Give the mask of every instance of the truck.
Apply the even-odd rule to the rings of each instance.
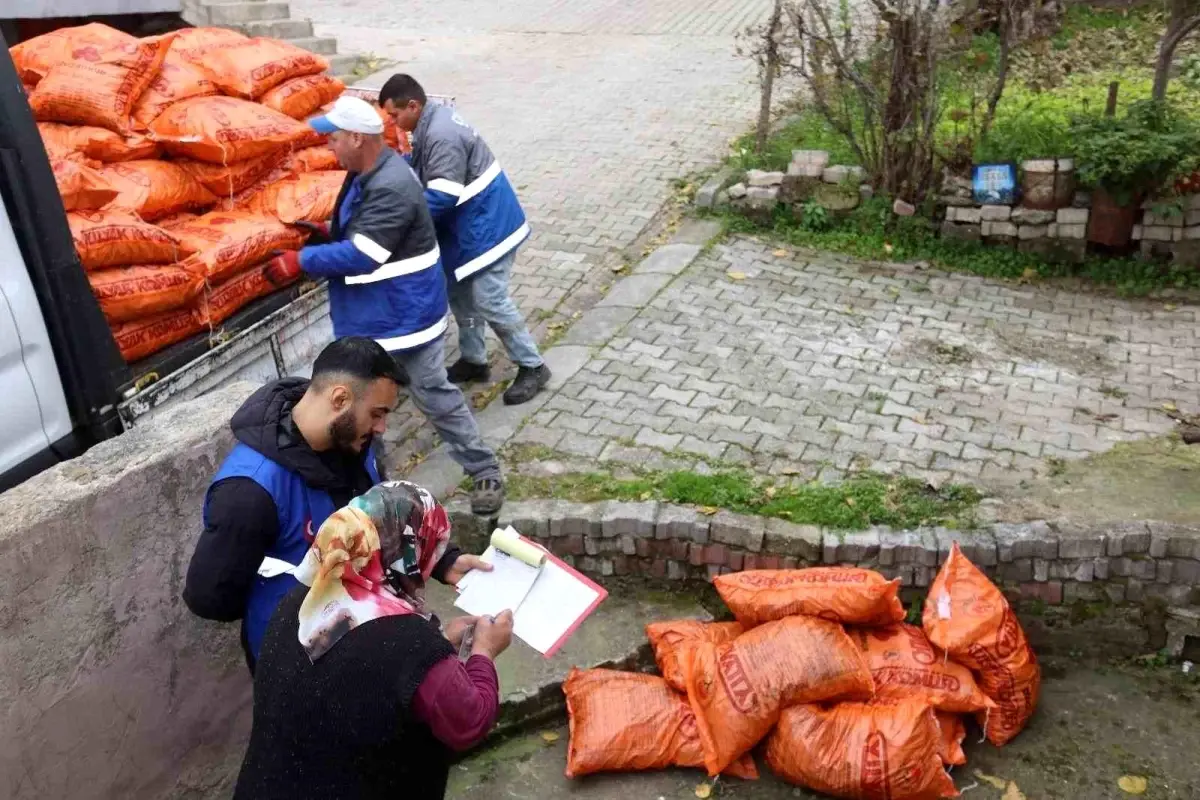
[[[8,400],[0,421],[0,492],[63,460],[74,457],[97,442],[116,436],[167,406],[232,380],[266,381],[286,375],[305,375],[318,350],[332,338],[326,287],[310,283],[288,287],[249,304],[213,333],[202,333],[130,365],[121,357],[77,256],[51,166],[5,41],[0,37],[0,211],[0,384]]]

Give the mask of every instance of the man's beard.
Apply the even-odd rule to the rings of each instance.
[[[329,426],[329,432],[334,450],[351,454],[358,454],[362,452],[360,445],[363,441],[357,431],[353,414],[348,410],[337,417]]]

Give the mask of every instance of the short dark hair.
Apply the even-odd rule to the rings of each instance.
[[[370,338],[353,336],[337,339],[323,349],[314,362],[312,373],[312,384],[320,388],[336,377],[346,377],[365,383],[384,378],[399,384],[403,381],[400,369],[392,357],[380,344]]]
[[[415,100],[423,107],[427,101],[426,93],[420,84],[412,76],[405,74],[393,74],[384,84],[379,93],[379,102],[382,107],[390,99],[396,106],[405,107],[410,101]]]

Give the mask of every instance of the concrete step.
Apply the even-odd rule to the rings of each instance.
[[[311,21],[306,19],[278,19],[276,20],[262,20],[250,22],[237,26],[239,30],[249,36],[262,37],[290,40],[306,38],[314,36],[313,27]],[[263,2],[266,0],[250,0],[254,2]]]
[[[314,53],[330,56],[335,56],[337,53],[337,42],[336,38],[330,37],[321,37],[309,36],[311,37],[293,38],[287,39],[288,43],[304,49]]]
[[[330,65],[328,72],[334,75],[339,75],[352,74],[359,63],[359,56],[355,54],[337,54],[328,58]]]
[[[243,0],[239,2],[217,3],[206,3],[201,8],[206,12],[210,25],[235,27],[242,24],[257,21],[289,19],[290,15],[289,3],[282,0]]]
[[[496,660],[497,671],[500,681],[501,705],[495,733],[504,733],[542,720],[561,712],[565,706],[561,685],[572,667],[587,668],[600,667],[633,670],[652,665],[653,659],[643,626],[650,621],[689,618],[711,620],[712,616],[700,602],[695,591],[684,588],[671,592],[649,591],[645,588],[620,581],[605,587],[611,593],[552,658],[547,659],[518,639]],[[453,588],[432,581],[427,586],[427,603],[443,623],[464,613],[452,606],[456,595]]]

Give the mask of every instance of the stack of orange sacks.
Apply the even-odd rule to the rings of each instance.
[[[1019,733],[1035,710],[1041,674],[1026,637],[1002,593],[955,546],[930,589],[920,628],[904,623],[906,615],[898,595],[900,583],[871,570],[851,567],[748,571],[719,576],[714,585],[737,621],[709,623],[687,620],[653,623],[646,628],[662,677],[598,669],[573,671],[563,685],[571,724],[566,776],[681,766],[704,767],[710,776],[758,777],[752,751],[761,744],[769,768],[787,781],[839,798],[887,797],[893,800],[936,800],[959,795],[946,768],[966,763],[964,715],[974,717],[992,744],[1003,745]]]
[[[133,362],[203,330],[213,331],[244,305],[277,289],[266,280],[262,268],[273,252],[302,247],[306,233],[294,223],[328,221],[345,176],[322,138],[303,122],[342,95],[344,84],[325,73],[326,59],[281,41],[248,37],[226,29],[198,28],[141,40],[97,22],[40,36],[10,48],[48,153],[78,253],[124,359]],[[389,141],[398,148],[402,139],[391,124]]]

